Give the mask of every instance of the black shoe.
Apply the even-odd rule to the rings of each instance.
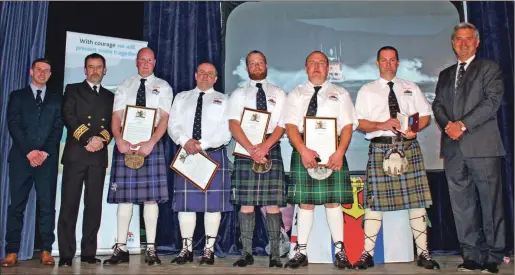
[[[468,260],[464,260],[464,261],[462,264],[458,265],[458,271],[471,271],[478,270],[482,269],[481,265],[475,262],[476,261]]]
[[[192,262],[193,260],[193,252],[190,252],[188,249],[184,248],[180,251],[180,252],[177,257],[172,260],[171,263],[175,263],[181,265],[182,265],[188,262]]]
[[[149,247],[145,252],[145,263],[147,263],[149,265],[159,265],[161,264],[161,260],[159,258],[155,249],[155,247]]]
[[[95,264],[103,262],[100,259],[96,258],[93,256],[81,256],[81,262],[91,264]]]
[[[71,267],[72,265],[72,259],[60,258],[58,264],[59,267],[66,266],[67,266]]]
[[[122,263],[129,263],[129,253],[130,252],[121,250],[120,246],[125,244],[121,244],[117,243],[111,248],[115,250],[114,251],[112,255],[109,259],[104,260],[103,264],[106,265],[116,265]]]
[[[282,261],[281,263],[280,259],[273,259],[271,255],[270,254],[269,261],[269,267],[275,267],[282,268],[283,266]]]
[[[417,263],[418,266],[423,267],[426,269],[440,269],[440,267],[438,263],[425,251],[418,256]]]
[[[300,267],[304,267],[308,265],[308,260],[307,256],[299,252],[297,252],[294,256],[294,257],[289,260],[284,266],[286,268],[290,268],[295,269]]]
[[[254,259],[252,255],[244,252],[240,257],[234,264],[233,262],[233,266],[244,267],[248,265],[253,265],[254,263]]]
[[[204,249],[204,253],[203,254],[199,259],[199,265],[207,264],[208,265],[213,265],[214,263],[214,252],[213,252],[209,249]]]
[[[373,256],[371,256],[367,251],[363,252],[359,260],[355,263],[353,267],[356,269],[366,269],[372,267],[374,267],[374,263]]]
[[[485,263],[481,269],[481,273],[498,273],[499,271],[499,265],[494,263]]]
[[[352,264],[349,261],[347,257],[343,241],[339,241],[334,244],[335,245],[335,249],[338,251],[335,255],[335,259],[333,263],[337,268],[342,269],[348,269],[352,268]]]

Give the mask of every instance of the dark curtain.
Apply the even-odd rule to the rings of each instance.
[[[514,130],[514,114],[513,110],[514,96],[514,60],[513,56],[514,50],[514,2],[467,1],[469,22],[474,24],[478,28],[480,35],[480,45],[478,51],[478,57],[493,60],[499,64],[503,72],[505,88],[505,91],[501,106],[498,112],[498,121],[506,153],[502,168],[506,232],[506,247],[510,254],[513,253],[514,235],[514,179],[513,152]]]
[[[30,76],[29,71],[32,61],[38,58],[44,57],[48,10],[48,2],[18,2],[10,1],[1,3],[0,10],[0,134],[0,149],[1,153],[0,160],[0,258],[4,257],[6,221],[7,217],[7,210],[10,200],[7,156],[11,147],[12,141],[7,128],[6,113],[7,105],[10,92],[27,86],[30,82]],[[25,212],[23,229],[21,233],[21,246],[18,256],[21,261],[32,258],[34,247],[36,200],[35,188],[31,189]]]
[[[218,71],[218,81],[215,85],[215,89],[222,92],[221,80],[223,76],[221,68],[222,62],[221,21],[220,2],[146,2],[145,6],[144,19],[144,40],[148,41],[150,46],[156,53],[157,62],[155,72],[156,76],[165,79],[172,87],[175,93],[192,89],[196,86],[194,74],[198,65],[203,62],[209,62],[215,65]],[[157,242],[160,252],[165,254],[176,253],[181,249],[181,238],[177,215],[171,208],[172,201],[160,205],[157,238]],[[239,232],[237,210],[233,212],[223,213],[215,248],[216,257],[222,257],[239,254],[241,246],[238,240]],[[258,211],[254,245],[259,255],[265,253],[264,248],[268,242],[262,216]],[[205,244],[204,231],[204,219],[202,213],[198,213],[194,239],[194,249],[197,254],[201,253]],[[172,142],[167,134],[164,138],[167,162],[170,163],[178,147]],[[173,174],[170,168],[168,172],[169,192],[173,195]]]

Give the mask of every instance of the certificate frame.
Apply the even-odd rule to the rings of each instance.
[[[309,135],[310,130],[307,126],[309,121],[314,120],[316,127],[320,126],[321,127],[327,127],[322,125],[324,125],[325,124],[320,124],[317,122],[323,122],[330,123],[334,125],[334,132],[329,130],[327,130],[331,132],[327,133],[329,139],[334,137],[334,151],[335,153],[338,147],[337,119],[334,117],[323,117],[308,116],[304,117],[304,143],[308,148],[314,150],[308,146],[308,138],[312,137],[314,135]],[[321,162],[320,164],[319,162],[319,167],[327,167],[327,162],[325,163]],[[328,141],[323,141],[326,142],[331,142],[330,140]]]
[[[128,140],[125,138],[127,126],[127,117],[130,109],[137,109],[144,110],[147,112],[152,112],[151,116],[153,116],[152,120],[152,124],[150,128],[150,138],[154,132],[155,128],[155,124],[157,117],[157,113],[158,109],[156,108],[152,108],[140,106],[132,105],[126,105],[126,107],[124,113],[124,117],[122,129],[122,137],[124,140]],[[147,141],[149,140],[145,140],[143,141]]]
[[[266,115],[266,122],[264,126],[262,137],[260,142],[263,142],[265,139],[269,124],[271,116],[271,112],[264,111],[250,108],[246,107],[244,107],[240,120],[240,126],[243,130],[244,117],[248,116],[247,115],[246,112],[250,112],[250,114],[254,113]],[[246,158],[251,158],[249,154],[245,154],[246,150],[236,141],[236,144],[233,153],[233,155]],[[237,151],[242,151],[240,152]]]
[[[196,182],[188,176],[175,165],[179,158],[180,161],[180,157],[182,150],[184,153],[183,147],[179,147],[179,148],[172,162],[169,167],[174,171],[185,178],[188,181],[193,184],[196,188],[205,193],[209,188],[211,184],[213,179],[217,172],[219,168],[220,164],[207,155],[206,153],[202,152],[196,153],[202,155],[205,159],[215,164],[215,168],[213,170],[205,187],[202,185]]]

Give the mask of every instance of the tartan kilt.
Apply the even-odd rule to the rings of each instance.
[[[290,183],[288,190],[287,202],[293,204],[303,204],[320,205],[330,203],[348,204],[353,203],[353,193],[347,161],[345,157],[342,167],[339,171],[333,171],[330,177],[322,180],[313,179],[308,173],[302,162],[299,152],[295,149],[293,149],[291,158]]]
[[[416,208],[428,208],[432,203],[431,195],[426,174],[422,153],[419,143],[416,141],[403,141],[403,149],[409,164],[407,172],[397,177],[391,177],[385,174],[383,168],[383,160],[385,152],[395,145],[389,144],[369,143],[369,159],[367,164],[366,177],[363,194],[364,200],[364,207],[376,211],[392,211]]]
[[[226,147],[221,149],[207,154],[220,165],[208,189],[204,193],[178,173],[174,172],[174,191],[172,207],[174,211],[179,212],[225,212],[234,210],[230,201],[230,190],[231,184],[227,153]]]
[[[165,159],[163,142],[159,141],[154,147],[151,153],[145,159],[144,165],[138,169],[132,169],[125,166],[124,155],[120,153],[115,144],[113,152],[111,172],[110,183],[108,194],[107,202],[112,204],[121,203],[141,203],[150,201],[165,202],[169,199],[167,181],[167,165]]]
[[[269,157],[273,163],[270,171],[262,174],[256,173],[252,170],[252,160],[244,157],[235,156],[234,163],[234,169],[231,178],[231,202],[233,205],[252,206],[266,206],[277,205],[282,207],[286,205],[286,194],[285,189],[286,187],[284,175],[284,170],[280,144],[278,144],[270,150]]]

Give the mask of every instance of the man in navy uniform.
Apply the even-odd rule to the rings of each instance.
[[[24,213],[31,189],[34,184],[36,191],[36,196],[39,207],[39,225],[42,243],[41,264],[54,266],[55,262],[51,255],[52,245],[55,240],[54,232],[55,218],[55,199],[57,180],[59,149],[59,144],[62,133],[63,125],[61,119],[61,97],[60,93],[48,90],[46,84],[51,75],[51,66],[49,61],[45,59],[36,59],[32,64],[30,74],[32,79],[30,85],[20,90],[13,91],[10,95],[7,112],[8,129],[13,141],[8,159],[9,163],[10,203],[8,210],[6,240],[6,257],[2,263],[4,267],[14,266],[17,262],[17,253],[19,252],[23,225]]]
[[[59,266],[71,266],[73,258],[76,252],[76,224],[83,184],[85,186],[82,236],[81,247],[81,262],[86,262],[91,264],[100,263],[99,259],[95,258],[97,247],[97,234],[100,226],[102,207],[102,198],[106,169],[108,165],[108,155],[107,146],[111,139],[111,116],[114,98],[114,94],[100,85],[106,71],[105,57],[94,52],[85,58],[85,69],[86,81],[67,85],[65,90],[62,108],[62,117],[67,130],[67,138],[62,158],[63,170],[60,213],[58,223]]]

